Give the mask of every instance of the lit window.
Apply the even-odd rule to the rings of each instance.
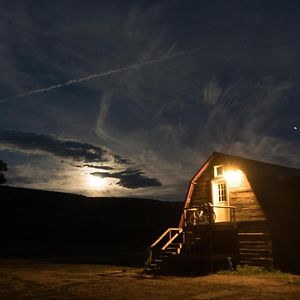
[[[223,165],[217,165],[219,166],[214,166],[214,176],[217,177],[222,177],[224,174],[224,170]]]
[[[227,201],[227,199],[226,194],[227,196],[226,187],[226,183],[219,183],[218,186],[218,200],[219,202],[223,202]]]

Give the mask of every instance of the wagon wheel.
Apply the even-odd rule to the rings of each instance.
[[[203,216],[203,220],[205,224],[208,224],[215,223],[216,216],[214,211],[208,211],[204,213]]]
[[[216,214],[215,213],[210,206],[204,205],[203,210],[203,220],[205,224],[210,224],[215,223],[216,218]]]

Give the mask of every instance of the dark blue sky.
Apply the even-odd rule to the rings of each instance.
[[[8,163],[7,184],[71,192],[97,196],[136,196],[172,200],[183,200],[190,179],[214,150],[234,155],[300,168],[300,83],[300,18],[300,5],[298,1],[224,1],[106,1],[61,1],[16,1],[0,1],[0,158]],[[140,66],[117,72],[121,68],[140,64]],[[92,80],[79,81],[91,75],[97,75]],[[68,85],[63,83],[80,79]],[[196,51],[186,52],[197,48],[202,48]]]

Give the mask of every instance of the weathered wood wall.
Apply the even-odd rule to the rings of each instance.
[[[230,185],[228,186],[229,190],[229,201],[231,205],[236,207],[235,212],[235,216],[236,222],[247,221],[257,221],[266,219],[261,207],[256,197],[244,172],[241,172],[241,178],[238,185],[234,186]]]

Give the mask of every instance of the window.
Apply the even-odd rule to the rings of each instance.
[[[223,165],[217,165],[219,166],[214,166],[214,177],[222,177],[224,174],[224,170]]]
[[[219,202],[223,202],[227,201],[227,194],[226,187],[226,183],[219,183],[218,186],[218,200]]]

